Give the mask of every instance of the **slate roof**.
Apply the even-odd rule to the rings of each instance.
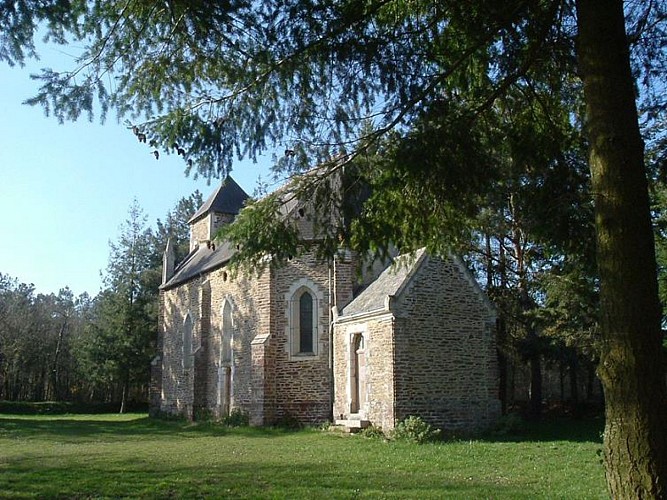
[[[218,245],[208,248],[200,246],[188,254],[184,260],[176,267],[174,274],[167,282],[160,287],[162,289],[168,289],[185,282],[193,278],[223,266],[228,262],[234,254],[237,249],[228,242],[224,242]]]
[[[228,214],[237,215],[243,206],[249,196],[234,180],[231,176],[227,176],[218,188],[206,201],[189,220],[188,223],[192,223],[210,212],[214,212]]]
[[[397,257],[393,264],[383,271],[376,280],[372,282],[355,298],[346,306],[342,310],[340,316],[344,317],[349,316],[385,310],[387,297],[397,297],[402,291],[421,264],[425,256],[425,250],[421,249],[413,253]]]

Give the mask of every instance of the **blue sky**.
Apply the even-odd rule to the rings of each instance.
[[[0,124],[0,272],[35,285],[37,292],[50,293],[68,285],[76,295],[86,291],[93,296],[99,291],[102,283],[100,272],[106,268],[109,251],[109,241],[117,238],[120,226],[126,218],[131,201],[136,198],[148,217],[148,223],[153,226],[157,218],[163,218],[179,199],[198,189],[207,197],[219,180],[194,179],[184,176],[185,165],[180,157],[162,154],[157,161],[150,150],[111,115],[103,126],[97,120],[90,124],[86,118],[60,125],[55,118],[45,116],[42,109],[20,104],[37,92],[38,84],[28,77],[42,67],[66,68],[68,58],[58,48],[45,48],[40,61],[29,61],[24,68],[1,65]],[[247,162],[235,164],[232,176],[252,196],[259,176],[267,180],[269,161],[257,163]]]

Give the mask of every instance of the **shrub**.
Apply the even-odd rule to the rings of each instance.
[[[231,427],[244,427],[249,425],[249,415],[238,408],[234,408],[230,413],[230,414],[222,419],[222,424]]]
[[[399,441],[411,442],[421,444],[434,441],[438,439],[440,435],[440,429],[435,429],[429,424],[425,422],[419,416],[409,416],[397,424],[391,435],[394,440]]]
[[[187,420],[184,415],[180,414],[174,413],[173,413],[160,410],[153,412],[150,416],[155,419],[167,422],[186,422]]]
[[[193,412],[194,416],[194,420],[198,422],[211,422],[214,420],[214,416],[212,412],[208,409],[204,407],[195,407]]]
[[[316,429],[324,432],[328,432],[330,431],[332,427],[332,423],[331,422],[327,420],[320,423],[313,427]]]
[[[384,433],[381,428],[372,425],[361,430],[359,434],[364,437],[370,439],[385,439],[386,437]]]

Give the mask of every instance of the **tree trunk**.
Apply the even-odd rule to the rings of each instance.
[[[590,153],[589,159],[596,212],[597,256],[601,282],[601,328],[603,339],[599,373],[604,388],[606,421],[604,440],[604,460],[608,487],[612,498],[663,498],[667,496],[667,433],[664,425],[666,389],[661,358],[660,306],[658,297],[654,245],[650,216],[647,182],[626,38],[622,0],[577,0],[578,32],[578,63],[584,85]]]
[[[128,389],[128,384],[129,383],[125,382],[123,384],[121,396],[121,402],[120,406],[119,411],[120,414],[124,414],[126,411],[126,401]]]
[[[127,406],[130,390],[130,371],[129,367],[124,370],[122,386],[121,403],[119,413],[125,413],[127,410]]]
[[[595,366],[591,364],[588,364],[587,369],[587,381],[586,385],[587,395],[587,402],[598,401],[595,392],[595,388],[598,383],[596,376]]]
[[[66,320],[60,327],[53,360],[51,386],[53,394],[51,399],[59,401],[61,400],[59,378],[59,369],[60,355],[65,331],[67,324]]]
[[[559,384],[560,400],[561,404],[565,404],[565,370],[564,363],[561,359],[559,362]]]
[[[507,332],[507,326],[505,318],[501,316],[498,322],[498,328],[497,335],[498,345],[502,347],[502,351],[499,356],[499,382],[501,394],[501,410],[503,415],[508,412],[508,402],[514,403],[515,388],[514,383],[514,372],[512,372],[512,377],[511,384],[508,385],[508,359],[506,352],[508,339]],[[507,270],[503,239],[498,236],[498,242],[499,262],[498,266],[499,286],[500,290],[504,293],[507,288]],[[510,395],[508,398],[508,391]]]
[[[528,412],[528,417],[533,420],[538,420],[541,418],[542,410],[543,390],[542,392],[542,369],[541,356],[538,350],[536,348],[529,358],[530,374],[530,398]]]

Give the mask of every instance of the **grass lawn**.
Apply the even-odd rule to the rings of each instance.
[[[18,415],[0,414],[0,498],[402,498],[606,498],[603,469],[599,459],[601,422],[558,421],[525,427],[520,436],[454,441],[423,445],[393,442],[312,430],[293,432],[283,430],[244,428],[231,429],[216,425],[152,420],[141,414],[111,415]]]

